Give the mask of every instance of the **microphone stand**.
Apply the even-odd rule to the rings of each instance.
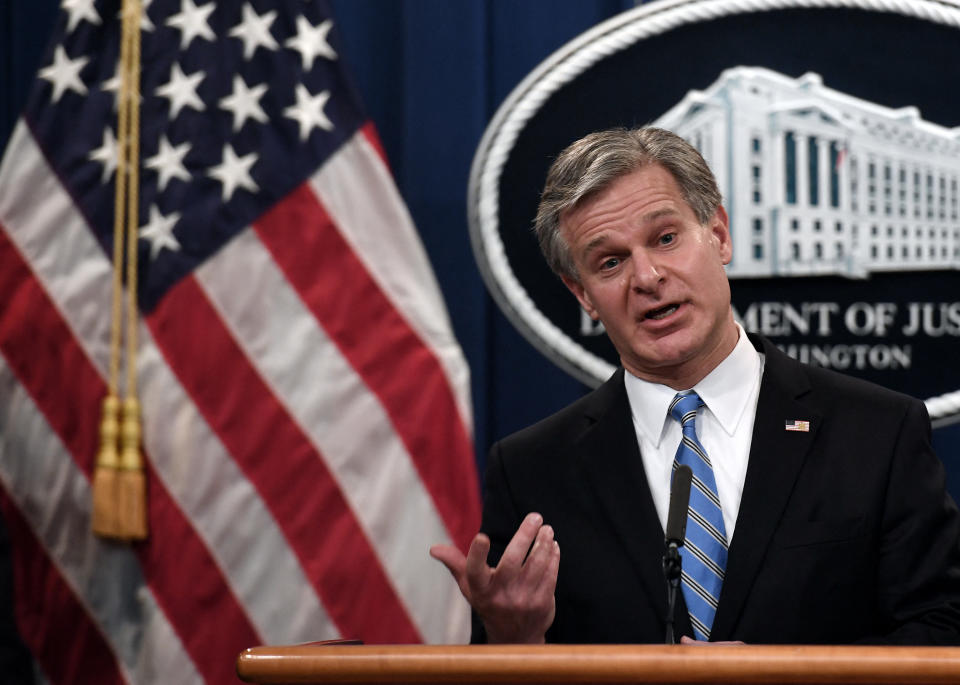
[[[668,540],[663,558],[663,570],[667,583],[667,599],[666,632],[665,644],[670,645],[675,644],[674,619],[677,590],[680,584],[682,572],[682,561],[679,552],[679,544],[674,540]]]
[[[665,536],[665,552],[663,558],[663,570],[667,585],[667,593],[666,637],[665,642],[669,646],[675,644],[674,620],[677,591],[681,581],[682,571],[682,560],[678,548],[684,544],[688,508],[692,478],[692,471],[688,465],[680,465],[675,468],[672,478],[669,507]]]

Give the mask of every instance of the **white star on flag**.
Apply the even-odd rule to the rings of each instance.
[[[315,96],[311,96],[304,84],[298,84],[296,91],[296,104],[284,109],[284,115],[299,122],[301,141],[305,141],[309,136],[312,128],[319,127],[328,131],[333,129],[334,125],[325,114],[323,110],[330,97],[330,90],[325,90]]]
[[[68,13],[67,33],[69,33],[73,31],[80,21],[85,19],[95,25],[100,25],[103,21],[94,6],[95,0],[63,0],[62,8]]]
[[[180,212],[174,212],[167,216],[162,215],[156,205],[150,205],[150,218],[147,224],[139,229],[139,237],[150,242],[150,255],[152,261],[156,258],[161,249],[166,248],[172,251],[179,251],[181,246],[172,231],[174,226],[181,217]]]
[[[222,163],[208,170],[208,175],[218,180],[222,185],[222,198],[224,202],[229,201],[238,186],[252,192],[256,192],[259,188],[250,175],[250,170],[257,160],[257,153],[251,153],[242,157],[238,157],[228,142],[224,146]]]
[[[156,89],[156,94],[169,99],[171,108],[170,119],[174,120],[184,106],[189,106],[198,111],[205,111],[205,105],[202,99],[197,94],[196,89],[205,76],[205,71],[198,71],[188,76],[183,73],[179,64],[175,62],[171,68],[170,81]]]
[[[105,183],[112,173],[116,170],[118,162],[118,143],[112,130],[109,126],[104,129],[103,140],[101,146],[91,151],[88,157],[90,160],[100,162],[103,166],[101,182]]]
[[[249,60],[255,51],[259,47],[275,50],[279,47],[270,31],[270,27],[278,14],[274,9],[261,16],[256,14],[248,2],[242,9],[243,17],[241,23],[232,28],[229,33],[230,37],[239,37],[244,42],[244,58]]]
[[[238,73],[233,80],[233,90],[232,94],[221,99],[219,103],[221,108],[230,111],[233,115],[233,128],[235,132],[240,130],[247,119],[251,118],[261,123],[267,123],[268,117],[259,104],[259,100],[267,90],[267,84],[261,84],[250,88]]]
[[[216,35],[210,27],[208,22],[208,18],[215,8],[215,3],[211,2],[199,8],[192,0],[181,0],[181,11],[177,14],[172,16],[166,21],[166,25],[178,28],[181,32],[181,41],[180,46],[181,50],[186,50],[195,38],[200,37],[212,42],[216,40]]]
[[[79,73],[90,59],[82,56],[72,60],[68,58],[62,45],[58,45],[55,51],[53,64],[44,68],[39,71],[39,77],[49,81],[53,87],[52,100],[55,104],[66,90],[72,90],[84,96],[88,90],[80,78]]]
[[[163,191],[171,178],[176,178],[189,183],[190,175],[183,164],[183,159],[189,152],[191,147],[189,142],[185,142],[175,147],[171,145],[166,135],[160,138],[159,149],[156,155],[146,160],[146,167],[157,171],[159,176],[158,183],[159,191]]]
[[[287,40],[284,45],[300,52],[302,59],[303,68],[308,71],[312,69],[315,58],[319,56],[332,60],[337,60],[337,54],[328,43],[327,37],[333,25],[332,19],[327,19],[314,28],[304,16],[297,16],[297,35]]]

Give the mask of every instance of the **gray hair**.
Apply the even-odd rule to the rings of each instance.
[[[558,275],[579,279],[567,241],[561,231],[561,222],[565,214],[609,187],[617,180],[647,165],[658,164],[671,174],[679,186],[682,196],[701,224],[707,224],[721,203],[721,196],[714,177],[700,153],[682,138],[664,129],[647,127],[635,129],[616,128],[589,134],[564,149],[550,167],[540,201],[534,227],[543,254],[551,269]]]

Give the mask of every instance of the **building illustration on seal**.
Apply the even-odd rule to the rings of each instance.
[[[734,255],[727,274],[735,278],[836,275],[863,279],[876,272],[960,269],[960,127],[951,129],[923,120],[917,107],[889,108],[827,88],[818,74],[810,72],[796,79],[765,68],[741,66],[726,70],[706,91],[693,90],[654,123],[681,135],[699,149],[714,172],[730,216]]]

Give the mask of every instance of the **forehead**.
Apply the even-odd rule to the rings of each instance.
[[[605,188],[587,197],[562,216],[563,230],[569,235],[571,231],[575,234],[625,222],[636,225],[649,222],[667,214],[680,214],[686,217],[694,216],[694,212],[686,201],[678,184],[671,173],[658,164],[650,164],[618,178]]]

